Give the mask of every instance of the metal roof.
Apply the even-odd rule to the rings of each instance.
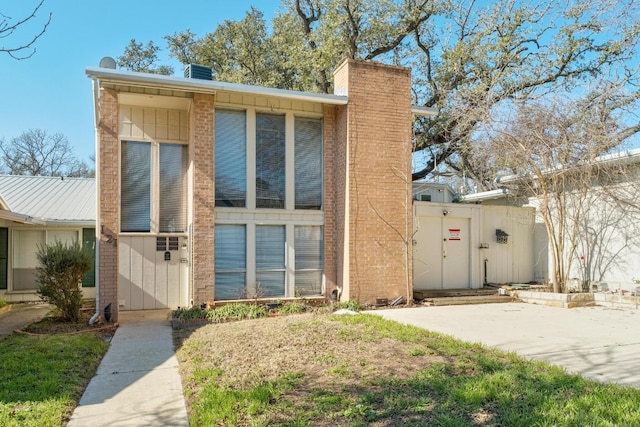
[[[15,220],[22,217],[25,222],[31,222],[39,224],[62,225],[85,225],[94,224],[96,219],[95,206],[95,178],[82,178],[0,175],[0,196],[8,210],[3,212],[10,215],[0,215]]]

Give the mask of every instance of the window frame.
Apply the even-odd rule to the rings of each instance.
[[[186,236],[188,233],[189,221],[189,170],[191,161],[190,156],[190,144],[186,141],[160,140],[153,140],[142,138],[125,138],[121,137],[119,140],[119,188],[120,202],[118,207],[119,211],[120,233],[124,235],[142,235],[146,236],[161,235],[167,235]],[[123,181],[122,168],[122,147],[125,142],[148,143],[150,147],[150,222],[150,227],[149,231],[122,231],[122,185]],[[186,147],[186,172],[184,178],[185,198],[184,203],[185,231],[165,232],[160,231],[160,180],[160,175],[161,171],[160,164],[160,147],[163,145],[175,145]]]

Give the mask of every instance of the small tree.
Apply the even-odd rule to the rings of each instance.
[[[73,322],[78,322],[80,318],[80,313],[82,293],[79,285],[83,277],[91,268],[92,258],[88,251],[80,247],[78,241],[68,245],[59,241],[52,244],[39,247],[37,257],[40,265],[37,269],[37,281],[40,286],[38,292],[43,298],[56,306],[60,311],[64,319]]]
[[[639,214],[637,199],[640,189],[627,161],[607,161],[605,155],[621,148],[629,133],[619,124],[614,111],[607,102],[609,98],[589,98],[585,100],[564,101],[552,98],[549,102],[514,105],[512,117],[505,114],[505,123],[497,123],[484,134],[486,143],[478,146],[477,163],[484,162],[487,156],[493,159],[491,166],[500,174],[511,174],[500,179],[500,184],[508,188],[515,197],[529,198],[529,203],[535,206],[539,217],[544,224],[549,242],[550,257],[553,264],[551,276],[554,292],[565,292],[567,281],[575,271],[575,262],[579,259],[584,281],[593,280],[594,271],[584,271],[585,267],[591,267],[593,262],[598,262],[602,268],[612,266],[620,252],[614,248],[610,230],[622,221],[628,221]],[[624,246],[632,244],[628,240]]]

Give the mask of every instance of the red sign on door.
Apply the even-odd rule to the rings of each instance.
[[[449,233],[449,239],[450,241],[453,240],[459,241],[460,240],[461,230],[459,229],[448,229]]]

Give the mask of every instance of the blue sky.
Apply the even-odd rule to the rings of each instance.
[[[164,49],[161,55],[168,53],[162,36],[189,29],[199,37],[214,30],[217,24],[227,19],[240,20],[252,4],[262,11],[268,21],[278,9],[281,0],[193,0],[186,2],[158,0],[111,0],[107,1],[45,0],[42,8],[28,26],[8,39],[0,39],[0,45],[9,45],[22,40],[42,26],[50,11],[54,16],[45,34],[35,44],[36,52],[31,58],[18,61],[0,53],[0,139],[9,140],[29,129],[41,128],[50,133],[62,133],[69,139],[78,158],[89,161],[95,146],[91,81],[85,75],[86,66],[97,66],[103,56],[118,57],[132,38],[144,43],[151,40]],[[14,19],[25,17],[37,4],[38,0],[0,1],[0,12]],[[172,62],[176,75],[182,75],[182,67]]]

